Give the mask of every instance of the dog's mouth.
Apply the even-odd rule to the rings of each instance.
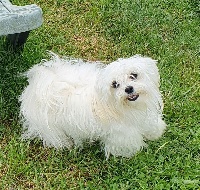
[[[130,101],[134,101],[138,99],[139,95],[140,94],[132,93],[128,95],[127,99]]]

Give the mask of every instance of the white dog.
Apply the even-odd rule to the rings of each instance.
[[[145,144],[145,139],[152,140],[159,138],[163,133],[166,127],[165,123],[162,119],[162,113],[163,105],[161,95],[159,91],[159,75],[155,60],[137,55],[126,59],[119,59],[107,65],[96,62],[92,63],[88,63],[78,59],[72,59],[68,58],[62,59],[54,55],[51,61],[44,61],[30,69],[26,74],[29,84],[21,95],[20,100],[21,104],[20,111],[22,119],[24,131],[23,138],[33,138],[38,137],[43,140],[44,145],[60,148],[65,147],[70,148],[74,145],[80,148],[86,140],[92,141],[97,140],[101,142],[107,157],[111,154],[117,156],[129,157],[141,149]]]

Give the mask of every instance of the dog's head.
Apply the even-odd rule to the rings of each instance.
[[[159,93],[159,75],[158,70],[156,65],[156,61],[150,58],[142,57],[138,55],[130,58],[124,59],[118,59],[117,61],[113,62],[105,67],[100,73],[97,79],[97,87],[98,95],[105,101],[109,102],[113,104],[134,105],[140,102],[144,103],[150,101],[159,101]]]

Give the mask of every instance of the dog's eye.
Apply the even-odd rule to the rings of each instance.
[[[119,86],[119,82],[118,84],[116,81],[113,81],[111,87],[116,88],[120,87]]]
[[[132,81],[133,80],[137,79],[138,75],[139,74],[133,73],[131,73],[129,77]]]

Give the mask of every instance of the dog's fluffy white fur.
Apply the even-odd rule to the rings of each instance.
[[[20,97],[21,106],[20,110],[24,131],[23,136],[25,139],[38,137],[43,140],[44,145],[59,148],[65,147],[70,148],[74,145],[78,147],[82,146],[84,141],[90,141],[99,140],[101,143],[107,157],[111,154],[117,156],[129,157],[141,149],[145,144],[145,140],[154,140],[160,137],[163,133],[166,127],[165,123],[162,119],[163,102],[159,90],[159,75],[155,60],[137,55],[126,59],[119,59],[107,65],[97,62],[85,62],[79,59],[72,59],[68,58],[62,59],[55,55],[50,61],[44,61],[40,64],[33,66],[26,74],[29,84],[25,89]]]

